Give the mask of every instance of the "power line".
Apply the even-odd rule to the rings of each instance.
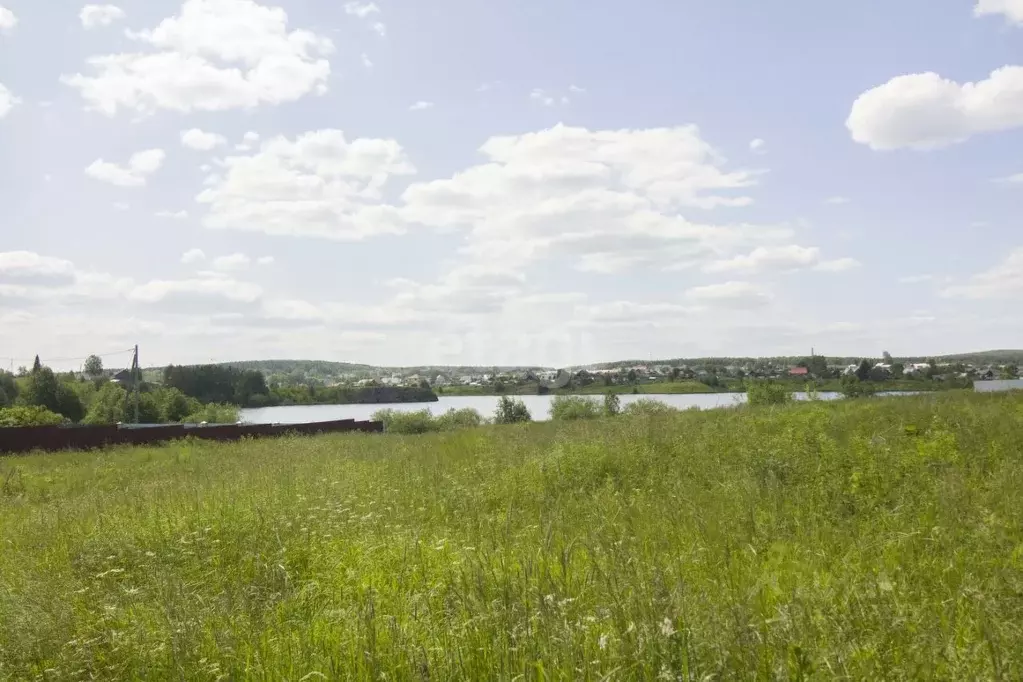
[[[85,361],[90,356],[95,355],[101,358],[123,355],[135,352],[133,347],[128,349],[98,354],[91,354],[84,356],[53,358],[48,357],[44,358],[40,357],[41,360],[45,359],[46,362],[69,362],[79,360]],[[5,358],[13,362],[33,362],[36,357],[28,358],[18,358]]]

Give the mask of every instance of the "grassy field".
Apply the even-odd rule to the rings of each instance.
[[[938,395],[684,413],[671,416],[493,427],[417,437],[351,435],[225,444],[186,442],[160,447],[0,460],[0,679],[357,680],[775,680],[1023,679],[1023,395]]]

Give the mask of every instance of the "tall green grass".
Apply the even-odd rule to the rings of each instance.
[[[339,435],[236,443],[182,442],[160,447],[0,460],[0,679],[358,680],[758,680],[1023,679],[1023,396],[940,395],[499,426],[417,436]]]

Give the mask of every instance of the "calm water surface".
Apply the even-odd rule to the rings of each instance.
[[[417,411],[426,408],[436,416],[452,409],[473,408],[486,417],[492,416],[499,400],[499,396],[453,396],[440,398],[439,402],[356,405],[292,406],[241,410],[241,420],[250,423],[305,423],[345,419],[368,420],[374,412],[383,409],[393,409],[401,411]],[[744,403],[747,396],[743,393],[719,393],[715,394],[667,395],[636,395],[628,394],[619,396],[623,407],[640,399],[654,399],[680,409],[692,407],[703,409],[725,407]],[[527,406],[534,420],[549,420],[551,396],[527,396],[513,396],[521,399]],[[837,393],[818,393],[821,399],[831,400],[841,396]],[[806,399],[806,393],[795,393],[797,399]],[[602,395],[592,396],[602,401]]]

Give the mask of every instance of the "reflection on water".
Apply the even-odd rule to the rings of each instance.
[[[383,409],[393,409],[403,411],[414,411],[428,409],[435,415],[444,413],[450,409],[473,408],[486,417],[493,416],[499,396],[459,396],[440,398],[439,402],[359,405],[336,405],[273,407],[241,410],[241,420],[250,423],[307,423],[345,419],[368,420],[374,412]],[[717,394],[665,395],[639,395],[625,394],[619,396],[623,407],[639,399],[654,399],[680,409],[695,407],[703,409],[732,406],[746,401],[745,393],[716,393]],[[520,399],[527,405],[534,420],[548,420],[552,396],[513,396]],[[818,393],[819,398],[828,400],[840,397],[839,393]],[[795,393],[796,399],[806,399],[806,393]],[[601,400],[603,396],[597,395],[595,399]]]

